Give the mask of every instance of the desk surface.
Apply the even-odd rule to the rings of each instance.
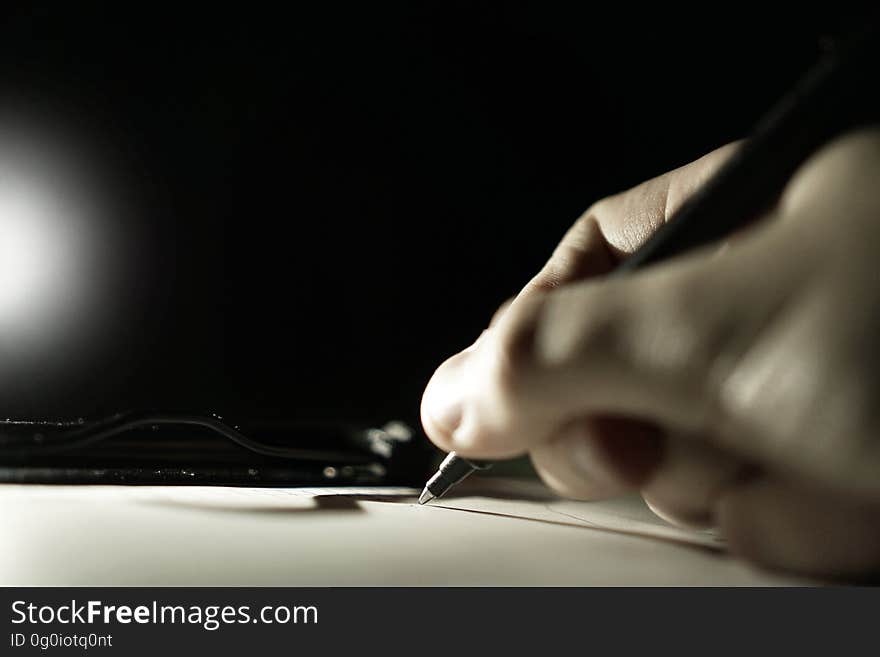
[[[757,570],[726,555],[714,536],[677,530],[654,518],[639,499],[587,503],[558,500],[533,482],[483,482],[438,505],[418,506],[414,490],[294,489],[0,485],[0,514],[5,528],[0,537],[0,585],[261,585],[296,586],[427,585],[785,585],[811,583]]]

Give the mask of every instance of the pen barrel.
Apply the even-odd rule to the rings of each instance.
[[[477,470],[484,470],[489,468],[492,464],[481,461],[469,460],[451,452],[444,458],[433,477],[426,483],[426,488],[438,498],[449,489]]]
[[[711,243],[758,218],[773,205],[787,182],[800,165],[820,147],[845,130],[859,124],[859,111],[853,115],[852,108],[865,104],[868,90],[874,87],[879,50],[876,24],[871,26],[823,58],[759,123],[753,133],[711,179],[689,198],[670,219],[639,250],[622,262],[612,275],[621,275]]]

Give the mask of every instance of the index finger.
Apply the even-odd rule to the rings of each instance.
[[[507,315],[513,318],[529,316],[531,307],[554,288],[580,280],[607,273],[624,257],[639,248],[675,211],[730,155],[735,148],[733,144],[718,149],[694,162],[594,204],[568,231],[543,268],[506,307],[497,312],[492,322],[493,327]],[[469,348],[446,360],[436,371],[429,382],[422,400],[422,422],[428,437],[442,448],[448,449],[451,429],[458,421],[459,402],[468,396],[467,381],[474,378],[472,367],[468,367],[478,350]]]

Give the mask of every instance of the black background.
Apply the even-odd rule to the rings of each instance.
[[[536,271],[570,223],[594,200],[679,165],[746,133],[751,124],[818,54],[822,38],[849,24],[844,8],[798,9],[798,15],[756,15],[732,6],[705,5],[700,12],[643,9],[638,4],[544,3],[518,8],[455,3],[303,7],[137,6],[79,3],[6,5],[0,36],[0,92],[61,113],[112,152],[139,210],[117,218],[142,243],[130,259],[137,264],[124,314],[100,352],[49,386],[39,373],[25,374],[6,405],[9,415],[96,415],[128,407],[172,407],[269,418],[417,419],[420,394],[436,364],[477,337],[495,309]]]

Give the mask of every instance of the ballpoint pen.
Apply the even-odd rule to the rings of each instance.
[[[424,504],[442,495],[452,487],[475,471],[491,467],[491,463],[467,459],[458,455],[453,451],[448,454],[441,463],[437,471],[427,483],[419,497],[419,504]]]
[[[878,54],[876,22],[869,21],[868,26],[850,40],[830,50],[759,122],[750,137],[716,173],[674,213],[641,248],[622,262],[610,275],[618,276],[710,243],[751,222],[772,204],[796,169],[823,144],[861,119],[859,94],[876,83],[869,76]],[[439,497],[474,471],[490,467],[488,463],[468,460],[451,451],[419,496],[420,505]]]

